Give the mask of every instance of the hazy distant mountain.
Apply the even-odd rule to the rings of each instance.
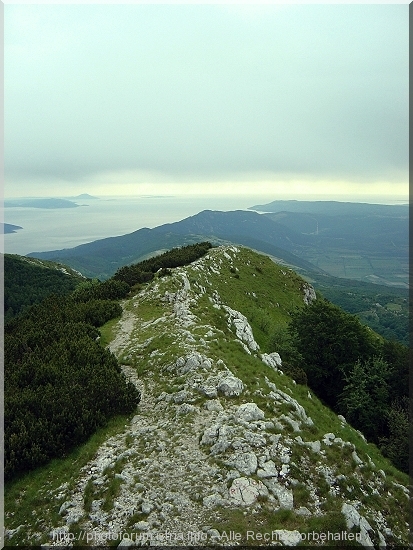
[[[270,254],[296,267],[322,272],[307,261],[298,257],[291,252],[296,243],[304,246],[310,244],[309,237],[298,233],[254,212],[242,211],[227,212],[211,211],[205,211],[178,222],[162,225],[152,229],[144,228],[126,235],[102,239],[69,249],[44,252],[32,252],[30,256],[62,262],[73,267],[89,277],[107,278],[123,265],[139,261],[148,255],[164,251],[170,248],[207,240],[217,244],[224,242],[232,242],[245,245]]]
[[[365,215],[370,216],[374,215],[390,217],[397,216],[408,216],[409,207],[407,204],[395,205],[360,203],[333,201],[309,201],[287,200],[277,200],[266,204],[253,206],[248,209],[263,212],[282,212],[309,213],[324,214],[329,216],[342,215],[358,216]]]
[[[180,221],[159,226],[153,229],[144,228],[126,235],[103,239],[69,249],[46,252],[34,252],[29,255],[66,263],[90,277],[107,278],[123,265],[139,261],[146,256],[155,254],[171,248],[205,240],[218,244],[231,242],[244,245],[269,254],[293,266],[310,272],[327,273],[333,276],[383,284],[408,287],[408,234],[408,205],[374,205],[350,203],[289,201],[275,201],[283,207],[317,209],[342,211],[334,215],[314,212],[291,212],[283,211],[265,214],[249,211],[220,212],[207,210]]]

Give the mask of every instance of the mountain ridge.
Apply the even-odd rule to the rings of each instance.
[[[21,543],[37,542],[60,546],[73,543],[81,532],[90,534],[89,544],[106,544],[105,533],[131,533],[129,544],[148,543],[166,545],[227,545],[229,531],[240,534],[234,544],[262,545],[261,533],[274,533],[272,543],[319,545],[314,534],[332,532],[334,545],[342,546],[344,533],[351,540],[366,547],[381,547],[407,544],[407,476],[397,472],[363,436],[323,405],[312,392],[283,373],[283,360],[277,353],[265,353],[264,323],[287,324],[291,310],[317,298],[312,287],[292,271],[244,248],[231,245],[210,250],[206,255],[188,266],[171,269],[170,276],[158,277],[122,303],[122,317],[101,329],[102,338],[119,360],[125,376],[137,386],[142,397],[136,414],[110,438],[102,442],[74,479],[59,478],[40,489],[47,502],[36,514],[43,515],[43,536],[39,539],[29,520],[22,521],[17,512],[7,518],[7,536]]]
[[[294,239],[301,241],[306,238],[254,212],[243,211],[225,212],[206,210],[177,222],[162,225],[152,229],[143,228],[125,235],[102,239],[69,249],[44,252],[31,252],[28,256],[63,262],[91,277],[96,276],[106,278],[114,273],[118,267],[141,260],[142,256],[152,251],[207,240],[218,244],[222,241],[230,242],[237,241],[248,246],[252,238],[257,246],[261,242],[274,255],[296,266],[321,272],[318,268],[294,255],[290,250]]]

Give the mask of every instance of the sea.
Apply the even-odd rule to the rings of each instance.
[[[176,222],[205,210],[229,211],[244,210],[258,204],[262,205],[277,200],[289,200],[287,196],[243,194],[238,196],[214,194],[216,195],[144,195],[136,196],[104,196],[93,199],[85,198],[71,199],[80,206],[73,208],[48,209],[15,207],[3,209],[3,219],[5,223],[23,227],[15,232],[3,235],[3,249],[5,253],[24,255],[31,253],[70,248],[103,238],[127,234],[142,228],[152,228],[168,223]],[[350,202],[361,202],[395,204],[408,202],[394,197],[386,197],[358,196],[357,199],[341,196],[331,197],[311,195],[312,196],[295,196],[290,199],[301,200],[338,200]]]

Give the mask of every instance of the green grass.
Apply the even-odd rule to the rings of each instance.
[[[72,451],[67,457],[53,460],[45,466],[32,471],[16,480],[8,482],[5,486],[4,495],[5,525],[9,530],[26,523],[29,518],[33,518],[33,510],[39,519],[34,522],[30,520],[31,531],[36,531],[33,526],[38,525],[38,531],[44,533],[39,541],[26,539],[26,531],[24,528],[6,543],[13,545],[30,545],[50,542],[47,537],[48,527],[60,524],[61,517],[58,513],[61,505],[66,499],[55,502],[54,506],[51,506],[52,499],[50,493],[55,494],[58,487],[67,482],[66,494],[75,484],[75,480],[79,477],[81,468],[93,459],[99,447],[110,437],[122,432],[131,417],[119,416],[109,421],[107,426],[99,430],[83,445]],[[91,493],[92,487],[88,486],[86,491],[87,507],[91,505]]]
[[[114,329],[115,325],[119,322],[120,318],[116,318],[112,319],[99,328],[99,331],[101,335],[100,339],[100,343],[103,347],[107,347],[114,338]]]

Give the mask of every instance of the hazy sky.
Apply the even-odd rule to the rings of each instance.
[[[372,193],[408,194],[408,4],[241,5],[207,4],[87,4],[73,5],[45,4],[5,4],[5,196],[62,196],[84,192],[100,194],[191,192],[275,193],[279,192]]]

